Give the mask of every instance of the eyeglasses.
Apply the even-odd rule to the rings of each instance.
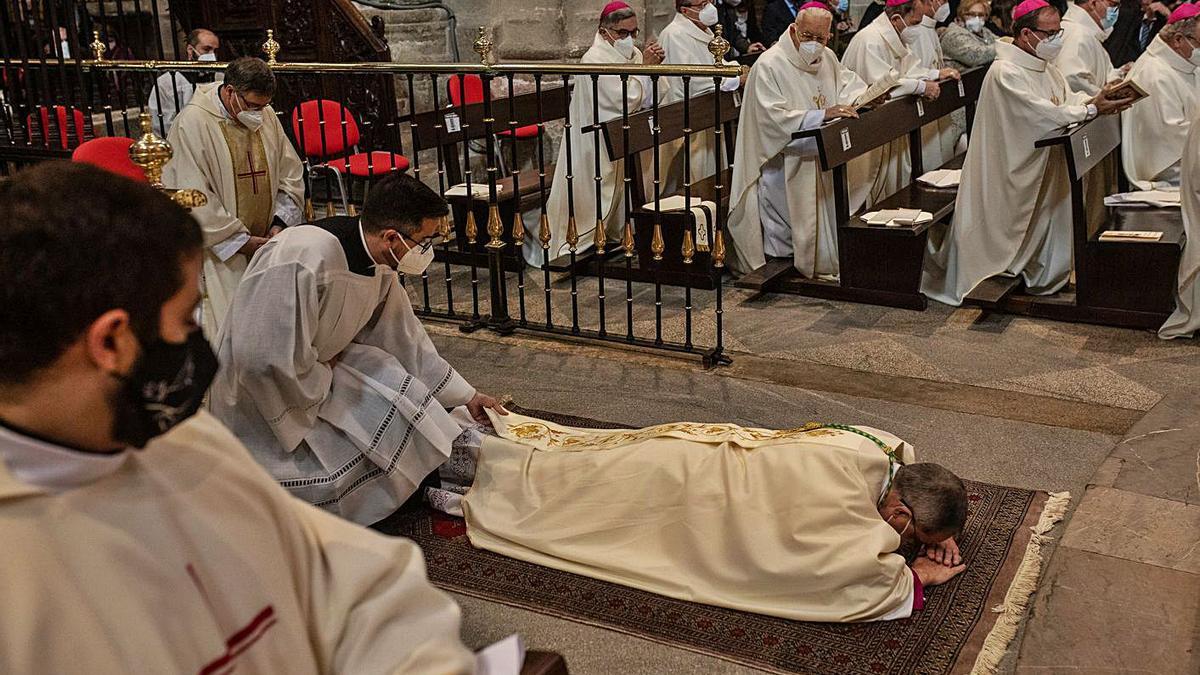
[[[400,235],[405,239],[412,242],[415,245],[409,250],[417,250],[423,254],[427,252],[433,247],[441,243],[442,239],[441,235],[434,235],[419,242],[404,235]]]
[[[248,101],[242,93],[235,90],[234,94],[238,99],[242,107],[248,111],[263,111],[268,104],[254,104]]]
[[[640,33],[639,29],[635,29],[630,30],[618,29],[606,29],[611,35],[615,35],[617,39],[623,39],[631,37],[637,39]]]
[[[1053,32],[1041,29],[1035,28],[1030,28],[1031,31],[1045,35],[1047,40],[1053,40],[1063,35],[1064,31],[1061,29]]]
[[[823,44],[827,44],[830,38],[829,34],[822,35],[818,35],[807,32],[798,32],[796,35],[800,42],[813,41]]]
[[[915,517],[913,514],[913,509],[909,503],[902,497],[899,497],[899,500],[903,506],[904,506],[908,509],[909,521],[913,528],[914,534],[918,533],[917,532],[917,527],[915,523]]]

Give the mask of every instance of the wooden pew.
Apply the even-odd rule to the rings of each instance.
[[[1069,290],[1052,296],[1032,296],[1021,293],[1019,278],[992,277],[967,296],[964,302],[1000,311],[1070,321],[1139,328],[1158,328],[1174,309],[1174,294],[1183,241],[1183,224],[1180,210],[1128,206],[1104,207],[1102,211],[1089,214],[1085,206],[1084,177],[1120,146],[1120,125],[1117,116],[1102,116],[1090,121],[1054,132],[1034,143],[1039,148],[1061,147],[1067,164],[1071,188],[1073,247],[1075,278],[1074,293]],[[1108,230],[1137,230],[1163,232],[1159,241],[1100,241],[1100,234]]]
[[[920,281],[928,230],[931,225],[951,218],[958,189],[935,189],[914,182],[925,170],[922,155],[921,127],[964,107],[971,119],[987,67],[963,71],[961,82],[943,81],[941,97],[930,102],[912,96],[893,100],[862,113],[858,119],[840,119],[812,130],[795,132],[794,138],[815,138],[822,170],[833,172],[840,278],[838,282],[806,279],[794,268],[792,259],[769,259],[766,265],[738,279],[736,286],[762,292],[781,292],[920,310],[927,306],[927,300],[920,292]],[[849,213],[847,163],[906,134],[908,140],[913,182],[893,195],[870,207],[874,209],[916,208],[934,214],[933,222],[909,226],[888,227],[869,224],[858,215]],[[962,156],[951,159],[943,168],[961,168]]]
[[[690,212],[665,212],[658,214],[652,209],[642,208],[653,199],[645,194],[646,179],[641,154],[654,151],[655,111],[651,109],[629,114],[628,143],[624,131],[625,122],[620,118],[605,122],[598,128],[611,158],[625,157],[626,174],[632,179],[630,213],[634,228],[636,263],[628,275],[636,281],[658,281],[670,285],[688,285],[709,290],[714,287],[710,253],[698,250],[690,264],[682,262],[681,251],[685,229],[693,231],[693,242],[702,239],[713,242],[713,232],[708,232],[706,238],[695,236],[696,221]],[[734,135],[732,126],[740,112],[740,95],[736,92],[711,92],[690,98],[689,124],[696,141],[720,124],[722,131],[722,163],[727,167],[731,164]],[[691,184],[691,198],[715,202],[723,220],[728,208],[731,167]],[[685,138],[684,105],[683,101],[658,108],[659,144]],[[654,261],[652,247],[654,224],[657,218],[660,222],[666,252],[661,261]],[[627,277],[624,262],[606,268],[606,275],[623,279]],[[611,243],[605,257],[623,261],[623,251]],[[584,273],[593,272],[597,261],[590,255]],[[551,268],[567,269],[566,259],[552,261]],[[667,167],[660,166],[660,180],[665,180]],[[716,114],[716,96],[720,96],[720,118]],[[663,198],[684,194],[682,189],[675,193],[663,194]],[[720,200],[716,198],[717,184],[723,189]]]
[[[413,138],[422,151],[441,149],[445,186],[449,188],[464,181],[461,143],[486,138],[487,132],[483,103],[446,107],[417,114],[413,118]],[[446,247],[437,249],[438,260],[449,259],[451,263],[486,265],[487,222],[491,195],[470,197],[462,195],[447,197],[453,212],[457,250]],[[512,113],[510,117],[510,99],[501,98],[491,100],[494,134],[515,127],[566,118],[568,108],[567,92],[562,86],[544,87],[542,91],[541,116],[536,92],[517,95],[511,99]],[[539,206],[548,195],[554,169],[553,157],[547,156],[545,171],[546,194],[541,193],[539,172],[536,166],[519,172],[516,180],[511,176],[497,179],[496,199],[504,229],[504,239],[511,243],[514,214]],[[506,270],[515,271],[524,263],[519,248],[509,245],[504,250]],[[474,213],[477,231],[474,248],[467,242],[466,227],[468,205]],[[472,167],[485,167],[488,159],[481,153],[471,151]],[[486,181],[472,181],[473,185],[488,185]],[[526,232],[527,239],[539,233]]]

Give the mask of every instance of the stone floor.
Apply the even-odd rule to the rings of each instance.
[[[440,350],[482,391],[511,394],[520,404],[639,425],[682,419],[731,421],[766,426],[788,426],[811,420],[863,423],[885,428],[913,442],[920,454],[974,480],[1073,493],[1072,512],[1061,527],[1025,628],[1005,662],[1007,673],[1200,673],[1200,399],[1195,393],[1200,371],[1200,344],[1159,341],[1152,333],[1018,318],[981,316],[978,311],[933,305],[923,313],[790,297],[751,298],[737,290],[725,293],[725,342],[735,363],[706,372],[695,361],[632,350],[548,340],[528,333],[502,338],[483,331],[464,337],[452,324],[428,323]],[[751,672],[726,662],[612,632],[470,598],[460,598],[466,611],[465,638],[476,646],[518,630],[535,646],[564,652],[574,673],[718,673]],[[695,292],[693,322],[696,344],[711,344],[715,336],[711,292]],[[664,337],[682,336],[682,294],[664,289]],[[635,289],[635,331],[653,335],[653,288]],[[624,284],[608,288],[609,329],[624,330]],[[595,324],[595,287],[580,286],[580,315]],[[528,278],[527,312],[539,316],[541,286]],[[555,321],[571,320],[560,301],[570,295],[555,284]]]

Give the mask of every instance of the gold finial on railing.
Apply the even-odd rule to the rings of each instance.
[[[474,44],[474,51],[480,56],[481,64],[486,67],[492,65],[494,42],[488,37],[486,27],[480,26],[478,29],[478,34]]]
[[[714,59],[714,65],[724,65],[725,55],[730,51],[730,44],[728,40],[723,37],[723,27],[718,23],[713,27],[714,33],[714,39],[709,43],[708,48]]]
[[[513,242],[516,247],[521,247],[525,241],[526,233],[521,216],[520,209],[515,209],[511,231]]]
[[[632,221],[627,220],[624,226],[622,236],[621,245],[625,253],[625,257],[631,257],[634,255],[635,243]]]
[[[100,40],[100,31],[96,30],[93,33],[93,40],[89,46],[93,54],[94,61],[104,61],[105,59],[106,45]]]
[[[310,196],[305,198],[304,213],[305,220],[308,222],[316,221],[314,204],[312,199]]]
[[[607,238],[605,228],[603,222],[599,219],[597,219],[593,239],[593,244],[597,254],[604,254],[607,243]]]
[[[685,229],[683,236],[683,240],[681,250],[684,264],[691,264],[696,251],[692,233],[690,229]]]
[[[326,204],[326,217],[332,217],[336,215],[336,209],[331,198]]]
[[[489,207],[487,229],[490,239],[487,245],[490,248],[501,248],[504,246],[503,237],[503,223],[499,213],[498,204],[493,203]]]
[[[573,215],[568,217],[568,225],[566,235],[566,240],[570,251],[576,251],[579,240],[579,235],[575,217]]]
[[[726,249],[722,230],[717,230],[714,236],[714,243],[712,249],[712,254],[713,264],[715,268],[723,268],[726,256]]]
[[[274,38],[272,29],[267,29],[267,40],[262,44],[262,51],[267,55],[267,64],[272,66],[277,64],[277,55],[281,49],[281,45]]]
[[[552,239],[552,234],[547,213],[543,212],[540,217],[538,238],[541,245],[544,250],[548,250]]]
[[[663,260],[663,254],[665,250],[665,244],[662,230],[661,223],[655,222],[653,230],[653,234],[651,244],[651,250],[653,254],[653,260],[658,261]]]
[[[142,134],[138,140],[129,147],[129,155],[132,162],[143,170],[149,183],[156,189],[163,189],[162,178],[163,167],[170,161],[173,151],[168,143],[154,134],[150,114],[145,111],[139,115],[139,123]]]
[[[474,245],[476,242],[478,230],[474,215],[473,208],[468,208],[465,226],[465,234],[468,244]]]
[[[451,236],[452,231],[451,230],[450,219],[448,215],[447,216],[443,216],[439,224],[439,234],[444,242],[448,242]]]

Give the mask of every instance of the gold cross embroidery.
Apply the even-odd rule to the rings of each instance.
[[[817,109],[825,109],[828,101],[822,92],[818,91],[818,94],[812,99]]]
[[[1056,106],[1057,106],[1061,105],[1061,101],[1057,95],[1052,95],[1050,98],[1051,103]]]

